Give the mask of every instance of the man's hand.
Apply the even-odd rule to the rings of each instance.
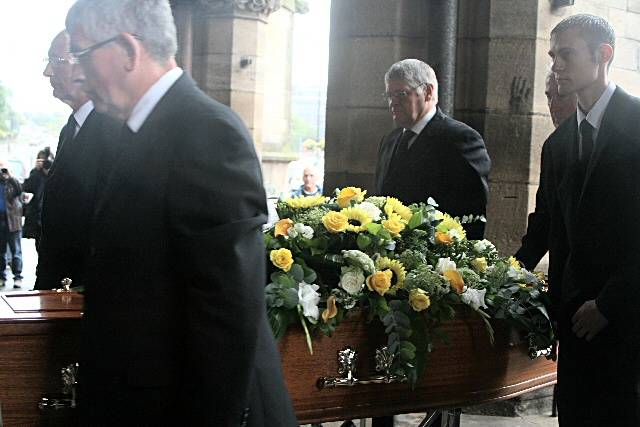
[[[610,323],[601,313],[596,304],[595,300],[588,300],[579,308],[572,318],[573,327],[572,330],[579,338],[584,338],[588,341],[590,341]]]

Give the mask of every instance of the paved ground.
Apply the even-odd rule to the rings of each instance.
[[[547,415],[529,415],[522,417],[501,417],[463,414],[461,417],[461,427],[558,427],[557,418],[553,418]],[[394,417],[394,427],[415,427],[419,425],[425,415],[422,414],[407,414]],[[354,422],[357,427],[371,427],[371,419],[364,420],[355,420]],[[323,427],[340,427],[343,422],[333,422],[331,423],[323,423]]]

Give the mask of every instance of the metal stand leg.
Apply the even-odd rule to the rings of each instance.
[[[556,383],[553,388],[552,403],[552,411],[551,416],[553,417],[557,417],[557,401],[558,395],[557,397],[558,389],[558,384]]]
[[[383,417],[378,417],[372,418],[372,427],[393,427],[394,423],[393,416],[385,416]]]
[[[454,409],[442,411],[442,427],[460,427],[461,408],[456,408]]]

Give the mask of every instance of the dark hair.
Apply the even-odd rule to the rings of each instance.
[[[46,147],[38,152],[36,158],[41,159],[53,159],[53,156],[51,152],[50,147],[46,146],[48,147]]]
[[[586,14],[577,14],[565,18],[552,29],[551,35],[561,33],[573,28],[578,28],[581,37],[587,44],[593,56],[601,44],[610,44],[615,51],[615,31],[608,21],[601,17],[596,15]],[[609,67],[613,60],[613,55],[608,64]]]

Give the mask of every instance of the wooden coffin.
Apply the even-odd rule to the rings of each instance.
[[[517,340],[503,324],[495,324],[495,346],[490,344],[484,324],[470,309],[459,310],[455,319],[444,328],[450,339],[449,345],[437,343],[435,351],[430,354],[425,374],[413,391],[408,384],[375,384],[319,389],[316,382],[322,377],[341,377],[337,371],[337,353],[346,346],[354,347],[358,353],[356,378],[366,378],[376,375],[374,357],[376,348],[385,344],[386,338],[381,325],[367,324],[362,316],[346,319],[338,328],[333,337],[318,337],[313,344],[314,354],[310,356],[302,329],[289,330],[279,344],[286,380],[299,421],[305,423],[359,418],[426,411],[431,409],[460,407],[501,400],[556,383],[556,364],[542,356],[532,361],[528,356],[525,343],[515,344]]]
[[[80,320],[83,301],[82,296],[76,293],[62,293],[50,291],[41,292],[11,293],[2,295],[0,301],[0,407],[2,419],[5,427],[16,426],[68,426],[74,424],[74,409],[39,409],[38,405],[44,396],[59,397],[62,393],[61,368],[78,361]]]
[[[337,353],[348,345],[358,350],[357,378],[365,378],[374,374],[374,349],[387,341],[380,325],[368,325],[360,315],[345,319],[332,338],[320,337],[314,340],[314,355],[310,355],[301,328],[291,328],[279,344],[285,377],[300,424],[306,423],[415,412],[444,407],[457,407],[505,399],[556,382],[555,364],[542,357],[532,361],[528,358],[526,346],[512,344],[512,338],[506,329],[496,329],[495,347],[489,343],[484,326],[477,316],[465,309],[445,329],[450,339],[450,345],[440,344],[430,356],[426,374],[413,391],[408,384],[377,384],[318,389],[317,382],[320,377],[337,377]],[[71,426],[76,424],[73,409],[38,408],[42,397],[60,397],[62,389],[61,369],[78,360],[80,319],[82,314],[82,295],[45,291],[5,294],[0,299],[0,407],[4,426],[57,425]]]

